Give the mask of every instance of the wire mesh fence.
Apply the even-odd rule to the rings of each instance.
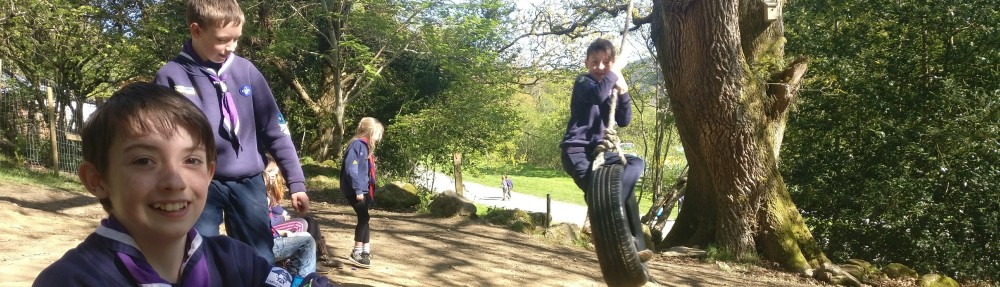
[[[54,132],[49,125],[50,112],[45,106],[46,100],[38,101],[41,97],[20,89],[12,89],[4,84],[0,90],[0,119],[3,123],[0,127],[0,149],[7,155],[28,167],[42,167],[67,172],[75,173],[82,160],[82,148],[80,142],[78,125],[70,125],[64,120],[57,120]],[[70,119],[75,118],[73,109],[65,109],[67,114],[55,118]],[[52,149],[54,143],[57,149]],[[44,91],[35,91],[40,93]]]

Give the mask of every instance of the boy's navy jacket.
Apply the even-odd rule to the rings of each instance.
[[[266,166],[264,152],[270,152],[283,172],[290,192],[305,192],[305,178],[294,146],[290,137],[282,127],[286,122],[274,99],[270,88],[260,71],[248,60],[233,54],[216,70],[207,66],[191,48],[189,39],[180,54],[161,68],[155,76],[155,83],[172,88],[186,96],[202,110],[215,132],[216,149],[218,154],[215,177],[225,179],[239,179],[254,176],[262,172]],[[222,104],[224,94],[220,87],[213,83],[213,77],[223,78],[224,85],[230,93],[238,115],[236,130],[237,139],[231,138],[223,119]]]
[[[369,147],[363,140],[352,140],[348,145],[344,155],[340,177],[340,182],[341,190],[345,197],[354,199],[357,195],[370,193],[370,186],[374,186],[375,180],[371,175],[370,170],[371,168],[369,160]]]
[[[158,276],[145,260],[143,255],[136,246],[134,240],[120,226],[116,228],[112,219],[106,219],[94,232],[75,248],[70,250],[60,259],[42,271],[34,282],[32,286],[138,286],[142,284],[151,284],[146,286],[172,286]],[[192,229],[188,236],[188,255],[182,267],[177,286],[291,286],[291,274],[280,268],[275,268],[262,257],[258,257],[252,248],[234,239],[224,236],[202,237]]]
[[[571,113],[563,140],[560,144],[560,148],[567,152],[585,152],[589,154],[604,140],[604,131],[609,121],[608,116],[610,109],[610,97],[613,88],[618,79],[617,75],[613,73],[608,73],[601,82],[596,81],[588,74],[578,76],[575,81],[572,93],[570,107]],[[615,115],[615,121],[618,126],[628,126],[631,119],[631,101],[629,93],[619,95]]]

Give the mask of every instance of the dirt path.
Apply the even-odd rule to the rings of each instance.
[[[597,261],[592,251],[546,242],[544,238],[515,232],[476,221],[432,218],[423,215],[375,210],[372,218],[373,269],[321,269],[329,278],[348,286],[603,286]],[[90,194],[14,183],[0,183],[0,217],[11,220],[0,234],[0,286],[28,286],[41,270],[92,232],[104,212]],[[818,284],[792,275],[753,268],[723,271],[717,265],[658,257],[651,264],[651,274],[665,286],[814,286]],[[352,239],[354,212],[344,204],[332,204],[329,197],[314,193],[312,207],[323,227],[328,245],[336,255],[345,255]]]

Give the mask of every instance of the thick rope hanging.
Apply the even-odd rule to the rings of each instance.
[[[604,139],[596,148],[597,154],[591,169],[596,170],[604,164],[604,153],[607,149],[616,151],[623,165],[627,164],[623,151],[620,147],[621,143],[620,139],[617,134],[615,116],[618,96],[621,91],[617,89],[613,89],[610,99],[609,123],[604,132]],[[622,33],[618,56],[622,56],[624,52],[629,24],[631,20],[631,12],[633,4],[632,0],[629,0],[626,11],[625,21]]]

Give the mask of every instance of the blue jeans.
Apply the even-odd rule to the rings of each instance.
[[[275,237],[273,240],[274,243],[273,252],[278,261],[289,260],[287,270],[295,276],[304,277],[311,273],[316,272],[316,244],[313,238],[307,233],[298,233],[298,235],[286,237]]]
[[[268,212],[268,203],[262,174],[240,179],[225,179],[217,178],[213,179],[209,187],[205,209],[194,226],[202,236],[212,236],[219,235],[219,226],[225,221],[227,235],[247,244],[253,248],[257,254],[271,262],[275,262],[272,249],[274,244]]]

